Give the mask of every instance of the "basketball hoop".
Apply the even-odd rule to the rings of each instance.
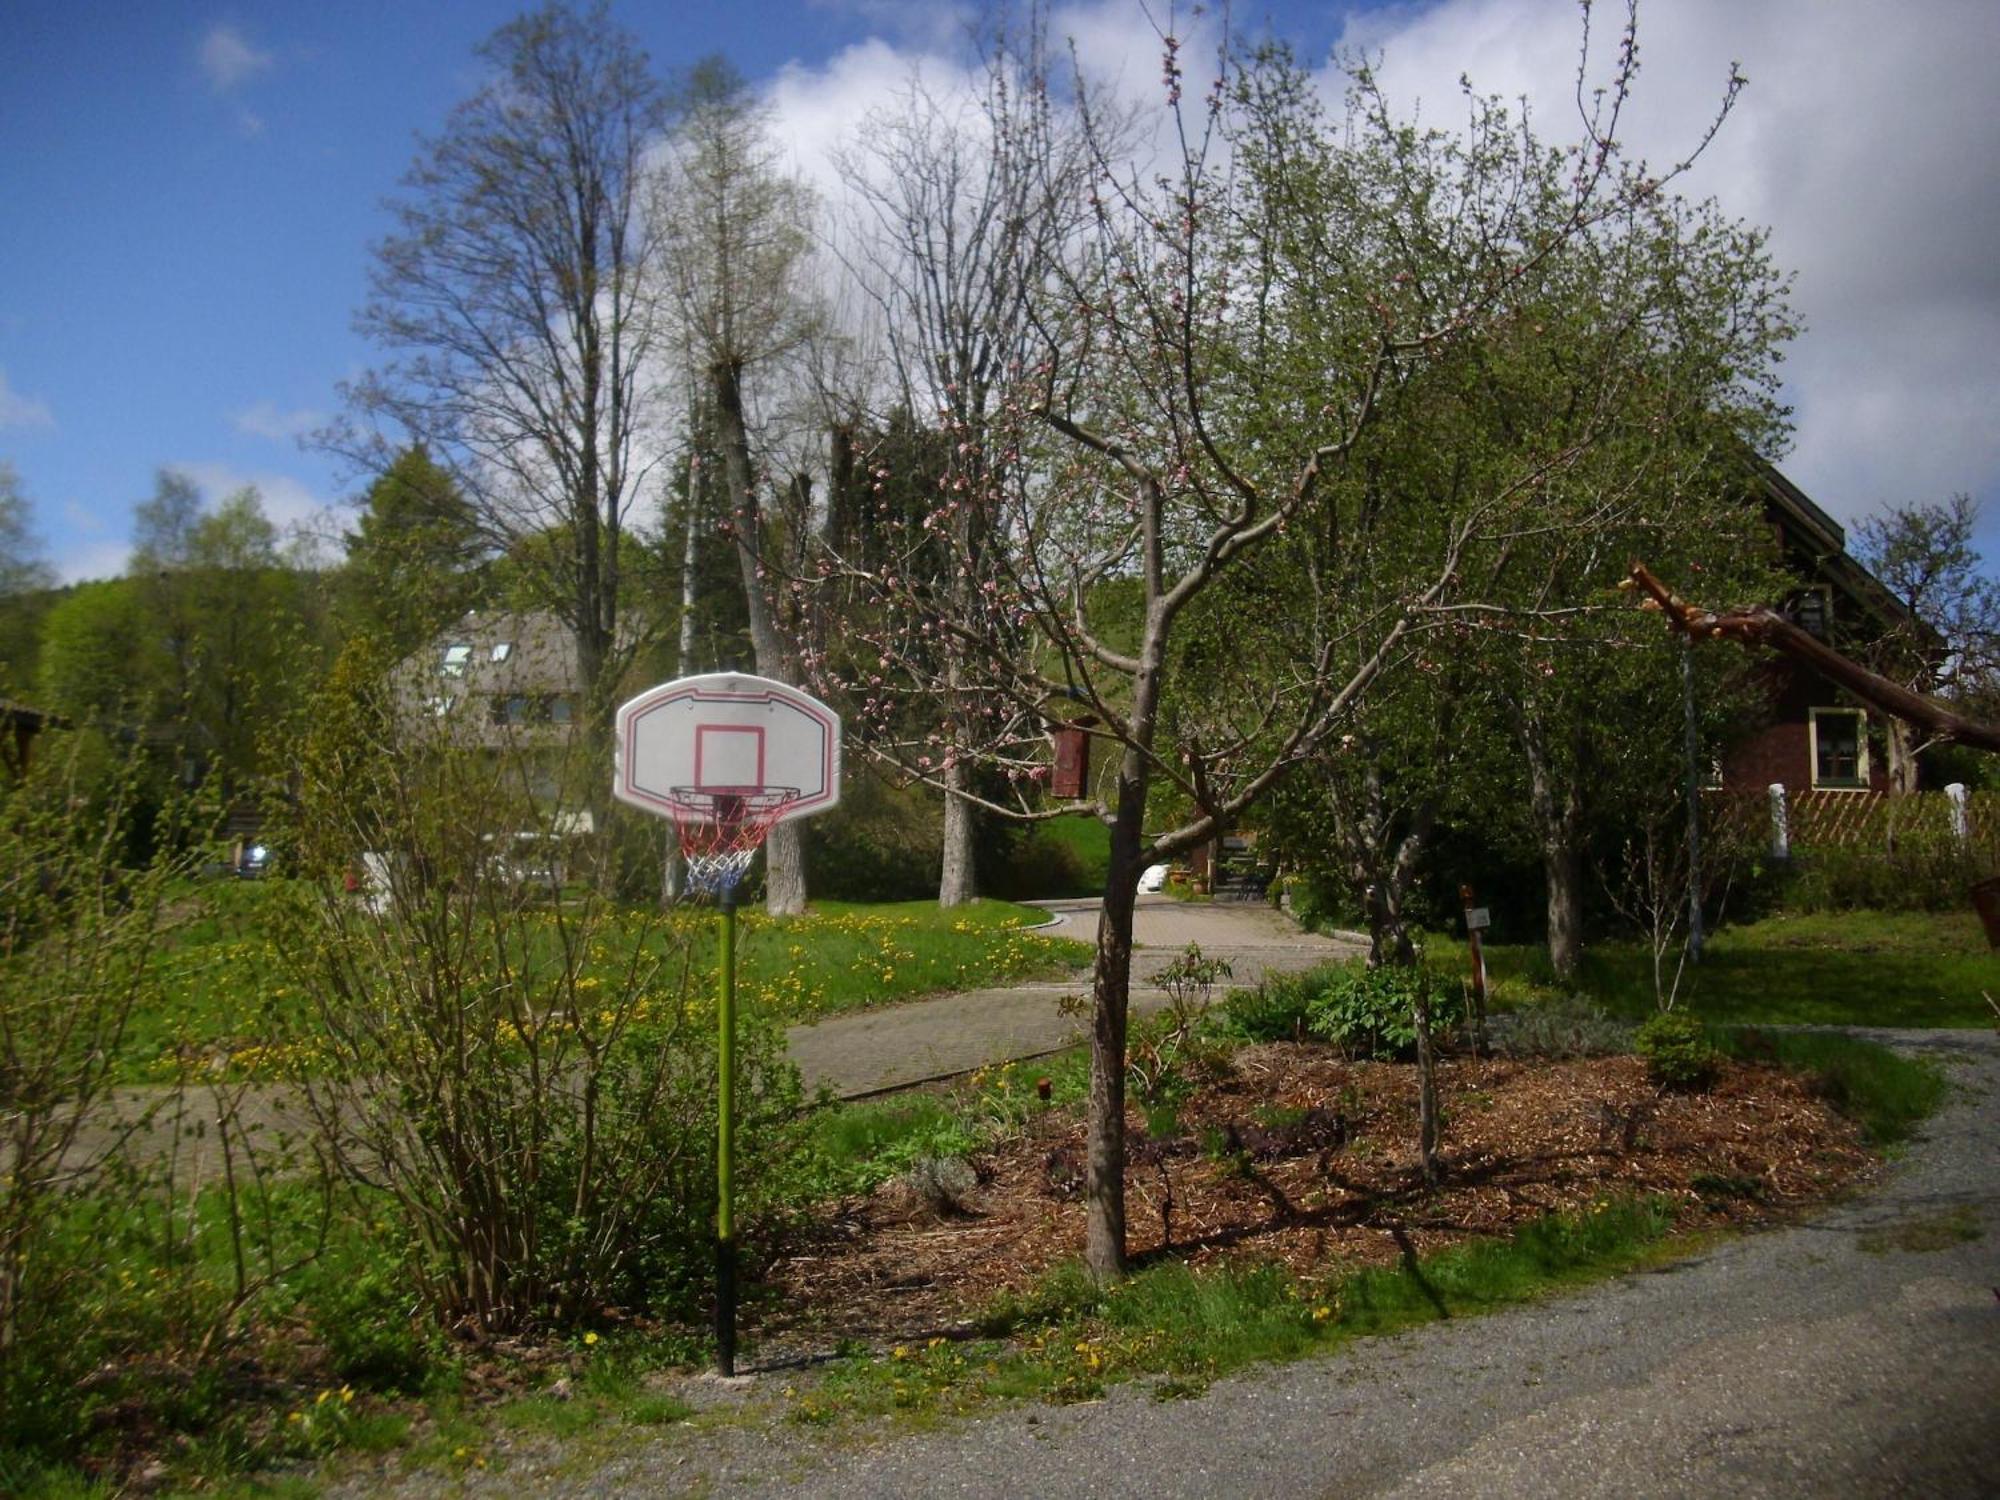
[[[622,704],[615,718],[613,796],[673,822],[692,888],[716,897],[720,932],[717,1009],[716,1304],[717,1367],[724,1376],[734,1375],[736,1319],[734,1209],[733,1205],[736,887],[775,823],[817,814],[837,804],[840,796],[840,717],[825,706],[789,684],[747,674],[727,672],[691,676],[661,685]]]
[[[720,899],[732,893],[787,806],[800,797],[797,787],[702,788],[677,786],[672,789],[674,806],[671,814],[692,889]]]

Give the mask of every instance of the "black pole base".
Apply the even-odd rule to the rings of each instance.
[[[735,1376],[737,1290],[736,1285],[736,1255],[734,1241],[717,1238],[716,1247],[716,1278],[717,1294],[715,1318],[718,1373],[726,1378]]]

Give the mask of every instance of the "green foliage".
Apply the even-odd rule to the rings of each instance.
[[[408,1292],[438,1326],[465,1320],[492,1331],[573,1326],[606,1310],[679,1307],[707,1274],[715,1193],[716,1029],[707,996],[709,942],[695,946],[695,930],[624,909],[591,884],[554,900],[500,868],[492,853],[521,828],[555,825],[562,813],[524,799],[538,775],[567,786],[561,767],[524,763],[530,747],[465,741],[452,720],[405,712],[359,653],[346,659],[298,747],[298,794],[287,833],[300,875],[279,889],[267,916],[291,981],[307,1000],[284,1044],[286,1073],[313,1080],[307,1102],[341,1172],[358,1192],[374,1189],[402,1256]],[[742,1179],[753,1183],[789,1137],[781,1127],[800,1097],[779,1026],[768,1010],[746,1005],[739,1027],[736,1090]],[[350,891],[346,877],[361,850],[378,851],[381,877]]]
[[[1327,966],[1297,974],[1268,973],[1253,988],[1235,990],[1227,996],[1213,1024],[1222,1035],[1247,1042],[1296,1041],[1307,1036],[1313,1005],[1334,980],[1334,966]]]
[[[1331,970],[1326,984],[1308,1001],[1307,1026],[1312,1035],[1338,1045],[1351,1054],[1387,1060],[1406,1059],[1416,1053],[1418,1013],[1423,1012],[1434,1033],[1455,1028],[1464,1017],[1464,987],[1456,977],[1422,965],[1382,965],[1371,967],[1351,963]]]
[[[1971,910],[1950,913],[1870,912],[1773,916],[1712,933],[1699,966],[1691,966],[1682,986],[1683,1003],[1692,1003],[1710,1023],[1959,1027],[1991,1025],[1992,1013],[1981,997],[1982,990],[2000,994],[2000,956],[1993,955]],[[1641,1020],[1655,1011],[1648,955],[1639,944],[1599,943],[1588,948],[1577,985],[1590,1000],[1629,1020]],[[1559,994],[1540,949],[1504,944],[1486,946],[1497,997],[1514,1004]],[[1464,952],[1436,942],[1429,951],[1463,964]]]
[[[482,567],[483,553],[474,513],[452,478],[420,444],[402,450],[366,491],[356,529],[345,536],[346,563],[338,581],[341,609],[351,628],[379,633],[397,656],[414,650],[477,603],[486,584]]]
[[[1714,1083],[1720,1059],[1700,1018],[1687,1010],[1663,1011],[1641,1025],[1634,1034],[1634,1051],[1646,1062],[1649,1076],[1660,1087],[1685,1091],[1704,1091]]]
[[[1110,858],[1110,830],[1096,818],[1066,817],[1030,825],[1026,831],[1002,846],[981,869],[982,886],[997,896],[1018,900],[1028,900],[1099,895],[1105,890]]]
[[[1499,1030],[1503,1050],[1512,1057],[1560,1059],[1623,1054],[1632,1047],[1632,1026],[1614,1017],[1582,995],[1564,992],[1506,1013]]]
[[[1802,913],[1874,911],[1948,912],[1965,908],[1969,886],[2000,872],[2000,850],[1962,845],[1940,830],[1912,830],[1887,847],[1871,844],[1799,848],[1783,882],[1781,899],[1788,910]]]

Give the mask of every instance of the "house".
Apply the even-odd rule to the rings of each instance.
[[[39,734],[50,728],[69,728],[68,721],[55,714],[7,699],[0,699],[0,768],[15,776],[26,774],[34,741]]]
[[[459,748],[519,757],[527,793],[540,810],[546,831],[564,836],[589,832],[593,822],[575,780],[587,770],[578,754],[583,708],[583,680],[573,633],[557,616],[544,612],[475,611],[465,615],[398,667],[394,687],[398,714],[411,734],[446,739]]]
[[[1771,717],[1724,756],[1720,774],[1725,791],[1759,791],[1776,782],[1793,791],[1911,792],[1917,789],[1917,769],[1907,727],[1871,712],[1810,668],[1787,659],[1762,662],[1756,670],[1766,687]],[[1752,482],[1780,559],[1801,584],[1782,604],[1782,611],[1802,629],[1846,654],[1866,658],[1872,647],[1898,634],[1927,651],[1942,651],[1943,642],[1901,600],[1846,551],[1845,530],[1775,467],[1759,459]]]

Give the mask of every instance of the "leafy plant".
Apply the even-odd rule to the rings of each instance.
[[[1634,1036],[1635,1051],[1646,1061],[1649,1077],[1661,1087],[1686,1091],[1704,1091],[1714,1083],[1720,1060],[1700,1018],[1688,1011],[1663,1011],[1638,1028]]]
[[[1559,1059],[1623,1054],[1631,1049],[1632,1028],[1580,994],[1564,993],[1506,1014],[1502,1050],[1513,1057]]]
[[[1311,1034],[1340,1046],[1351,1055],[1387,1060],[1405,1060],[1415,1055],[1418,1043],[1417,1008],[1427,1008],[1432,1031],[1448,1030],[1463,1022],[1465,1006],[1462,985],[1457,978],[1421,965],[1386,965],[1370,968],[1356,964],[1334,971],[1329,982],[1308,1002],[1307,1019]]]

